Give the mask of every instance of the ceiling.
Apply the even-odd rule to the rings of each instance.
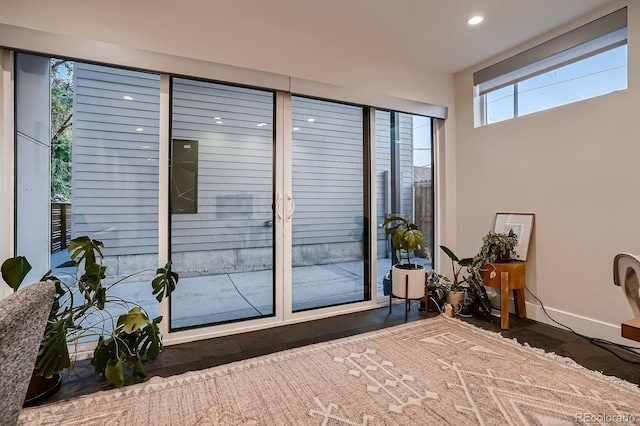
[[[449,73],[455,73],[515,46],[606,4],[613,0],[321,0],[111,0],[107,2],[93,2],[78,0],[3,0],[0,4],[0,22],[30,28],[155,50],[214,61],[234,59],[229,55],[216,55],[216,51],[231,44],[246,57],[251,55],[255,63],[269,55],[295,55],[300,61],[313,60],[314,50],[335,51],[337,59],[342,55],[384,55],[385,61],[394,61],[403,66],[411,66]],[[465,21],[476,13],[485,16],[484,23],[471,28]]]

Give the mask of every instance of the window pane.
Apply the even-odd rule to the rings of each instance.
[[[273,136],[274,94],[270,92],[178,78],[173,80],[172,105],[172,131],[173,145],[180,144],[181,149],[172,152],[172,167],[180,167],[181,173],[193,174],[186,182],[173,171],[172,185],[178,185],[180,196],[188,199],[197,198],[192,205],[197,207],[197,212],[178,211],[185,203],[177,198],[177,192],[172,190],[171,245],[171,257],[180,276],[180,284],[171,297],[171,327],[175,329],[273,315],[274,311],[273,250]],[[193,192],[189,188],[194,182],[197,186]]]
[[[433,211],[432,144],[431,118],[407,114],[376,110],[376,174],[377,214],[376,223],[381,224],[389,215],[396,214],[410,218],[419,226],[425,237],[421,252],[416,252],[412,259],[424,265],[427,270],[431,269],[431,261],[433,254]],[[378,256],[376,276],[379,296],[388,295],[383,286],[384,276],[391,270],[393,252],[393,248],[389,239],[382,228],[378,228],[376,239]],[[392,145],[397,142],[396,151],[398,158],[398,188],[391,188],[392,161],[396,161]],[[392,138],[392,114],[396,114],[399,125],[397,141]],[[398,199],[399,211],[394,211],[392,198],[395,194]]]
[[[487,125],[493,123],[509,119],[514,118],[514,86],[511,85],[486,94]]]
[[[627,88],[627,46],[625,45],[527,80],[518,83],[518,108],[519,116],[590,98]]]
[[[74,237],[85,235],[103,242],[107,274],[113,280],[144,269],[146,274],[137,276],[113,287],[108,293],[143,306],[152,319],[159,315],[158,304],[153,296],[150,282],[158,265],[158,230],[159,76],[155,75],[76,62],[74,67],[75,95],[73,126],[72,233]]]
[[[293,283],[292,294],[294,311],[364,300],[368,298],[368,285],[365,281],[365,208],[364,199],[363,108],[359,107],[293,96],[292,103],[293,137],[292,148],[292,176],[295,210],[292,221],[293,255]]]
[[[152,318],[158,316],[158,304],[152,294],[151,279],[158,267],[159,97],[160,75],[17,53],[19,84],[16,88],[18,129],[18,149],[17,164],[19,185],[17,222],[18,228],[17,243],[19,252],[28,256],[34,267],[33,272],[40,277],[49,269],[74,289],[76,270],[67,250],[70,238],[85,236],[104,242],[106,277],[102,283],[105,288],[118,281],[107,293],[141,305]],[[105,306],[109,315],[117,315],[129,309],[120,303]],[[104,315],[107,330],[113,325],[108,315]],[[139,270],[144,272],[119,282],[123,278]],[[38,171],[38,180],[25,180],[26,176],[35,177],[34,170]]]

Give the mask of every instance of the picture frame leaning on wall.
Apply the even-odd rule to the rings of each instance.
[[[536,214],[530,213],[496,213],[494,232],[504,233],[508,234],[511,230],[518,236],[518,242],[515,248],[516,256],[517,254],[516,260],[526,261]]]

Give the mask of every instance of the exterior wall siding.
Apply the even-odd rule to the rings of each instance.
[[[150,74],[76,62],[74,72],[74,89],[72,203],[72,237],[84,235],[103,241],[105,245],[104,255],[131,255],[158,254],[158,170],[159,108],[159,75]],[[131,96],[134,100],[125,100],[123,96]]]

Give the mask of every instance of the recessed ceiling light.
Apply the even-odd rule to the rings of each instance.
[[[267,126],[267,123],[261,122],[263,123],[258,123],[257,125],[258,127],[262,127]]]
[[[217,122],[216,120],[216,124],[223,124],[223,121],[218,120]]]
[[[221,117],[214,117],[214,120],[221,120]]]
[[[473,16],[468,20],[468,24],[471,25],[476,25],[480,24],[483,20],[484,18],[481,16]]]
[[[308,118],[307,121],[309,122],[313,122],[316,120],[313,118]]]
[[[140,127],[139,127],[135,129],[137,130],[136,131],[140,132],[144,131],[144,128]]]
[[[299,127],[294,127],[293,130],[295,131],[299,131],[300,130]]]
[[[134,98],[128,95],[123,96],[123,99],[126,100],[130,101],[134,99]]]
[[[142,148],[145,149],[149,149],[152,148],[148,145],[143,145]]]

